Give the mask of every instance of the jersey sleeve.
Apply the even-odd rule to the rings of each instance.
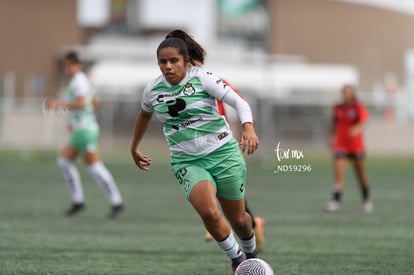
[[[217,100],[217,107],[219,114],[226,116],[227,115],[226,112],[225,107],[222,101],[217,99],[216,102]],[[228,81],[226,81],[228,80],[222,79],[223,82],[228,85],[237,93],[239,93],[237,89],[233,86],[232,87]]]
[[[147,85],[144,90],[141,104],[141,108],[146,112],[154,112],[154,108],[150,100],[150,95],[152,87],[152,83],[151,83]]]
[[[359,103],[358,106],[358,118],[360,122],[364,122],[368,121],[369,117],[369,114],[366,108],[363,104]]]
[[[211,73],[206,71],[202,72],[203,77],[202,79],[204,86],[206,92],[217,99],[229,105],[234,108],[237,112],[239,117],[242,124],[248,122],[253,123],[253,118],[252,114],[251,109],[248,103],[235,92],[230,85]]]

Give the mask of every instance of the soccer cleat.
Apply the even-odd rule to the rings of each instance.
[[[121,212],[125,210],[125,208],[123,204],[119,204],[121,205],[112,206],[111,211],[108,217],[108,218],[113,219],[117,217]]]
[[[336,212],[340,210],[340,203],[336,201],[330,200],[332,201],[329,201],[325,208],[325,211],[330,212]]]
[[[372,213],[374,209],[374,205],[373,204],[370,200],[367,200],[363,202],[363,212],[367,214],[368,214]]]
[[[243,252],[242,255],[236,258],[232,258],[231,261],[232,261],[232,265],[233,275],[235,271],[240,264],[245,260],[246,260],[246,256]]]
[[[255,250],[251,253],[249,253],[245,252],[246,258],[247,259],[257,258],[258,251],[257,249]]]
[[[213,241],[214,239],[212,235],[206,230],[205,235],[204,237],[205,241],[210,242],[208,241]]]
[[[65,215],[69,217],[74,215],[85,209],[85,204],[83,203],[73,203],[69,209],[65,212]]]
[[[265,239],[264,235],[265,225],[265,219],[261,217],[255,217],[255,219],[254,220],[256,225],[254,229],[256,241],[256,248],[258,252],[262,251],[265,245]]]

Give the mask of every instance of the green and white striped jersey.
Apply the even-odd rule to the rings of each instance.
[[[93,130],[97,128],[98,126],[94,112],[93,107],[93,95],[94,95],[92,86],[85,73],[79,70],[71,79],[67,88],[67,99],[70,101],[75,101],[77,97],[85,97],[86,104],[84,108],[80,109],[74,109],[70,110],[70,120],[71,126],[73,131],[76,131],[88,129]]]
[[[212,152],[232,139],[232,134],[229,126],[225,119],[217,112],[216,98],[226,102],[226,97],[237,98],[246,104],[237,111],[248,112],[247,121],[251,120],[251,110],[247,103],[239,97],[234,90],[220,79],[208,71],[196,66],[187,69],[186,77],[177,85],[172,85],[168,83],[162,75],[157,78],[148,84],[144,91],[142,103],[142,110],[149,112],[155,112],[156,116],[163,124],[163,131],[168,144],[173,162],[179,160],[183,161],[195,159]]]

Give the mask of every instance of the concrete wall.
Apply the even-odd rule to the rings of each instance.
[[[311,62],[336,63],[351,64],[356,66],[360,71],[362,89],[371,89],[375,82],[382,82],[386,73],[394,73],[401,84],[405,81],[404,60],[405,48],[414,47],[414,16],[373,7],[330,0],[271,0],[269,4],[271,12],[271,30],[269,42],[269,47],[273,53],[303,55]]]
[[[55,93],[58,86],[58,78],[56,62],[56,55],[59,48],[68,45],[75,45],[80,43],[82,39],[82,33],[77,23],[76,12],[76,0],[1,0],[0,5],[0,76],[8,71],[14,71],[16,74],[16,94],[19,96],[30,93],[33,75],[38,75],[37,84],[36,88],[38,91],[32,93],[38,95]]]

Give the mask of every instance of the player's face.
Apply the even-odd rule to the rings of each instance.
[[[342,95],[345,103],[350,103],[352,102],[354,98],[354,94],[353,89],[352,87],[347,85],[347,86],[344,87],[342,91]]]
[[[186,63],[184,59],[184,56],[180,54],[177,48],[170,47],[166,47],[159,50],[158,57],[158,64],[161,71],[164,76],[169,83],[173,85],[177,84],[185,77],[186,73]]]
[[[76,73],[79,69],[79,64],[75,63],[72,61],[68,60],[64,60],[63,63],[64,71],[67,75],[72,76],[76,74]]]

